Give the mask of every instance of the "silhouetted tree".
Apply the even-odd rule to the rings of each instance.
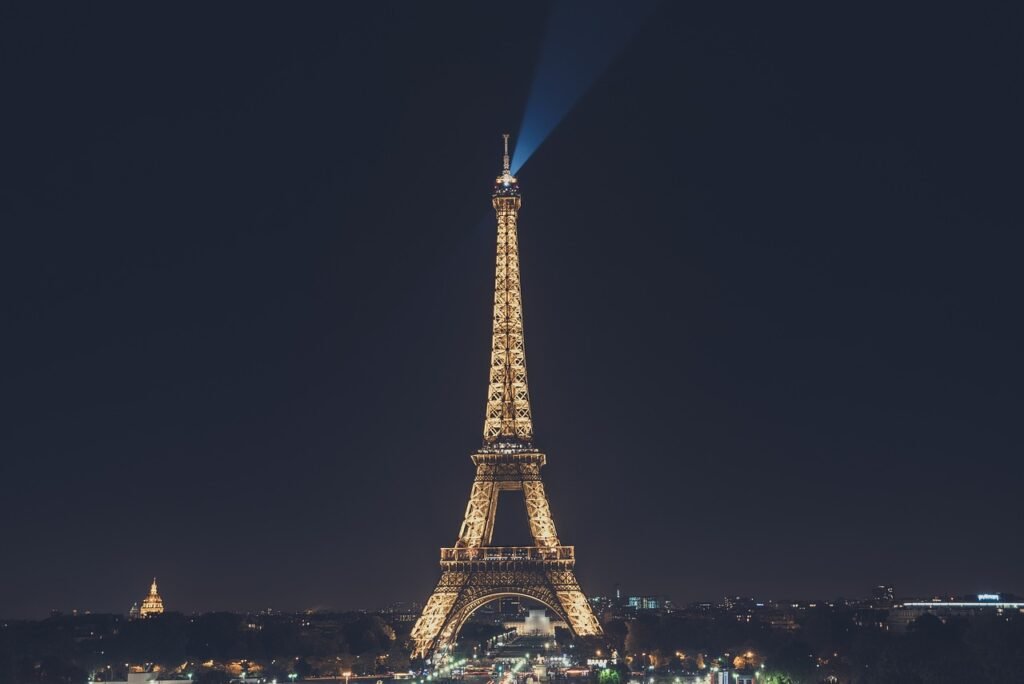
[[[619,651],[620,653],[625,654],[625,646],[628,633],[628,628],[626,622],[620,619],[614,619],[603,624],[605,637],[611,647]]]

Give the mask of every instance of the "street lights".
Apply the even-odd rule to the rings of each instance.
[[[351,671],[346,671],[341,674],[345,677],[345,680],[346,684],[349,684],[349,678],[351,677],[352,673]]]

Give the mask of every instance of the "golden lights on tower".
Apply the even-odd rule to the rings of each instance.
[[[497,598],[516,594],[540,602],[566,622],[577,636],[601,635],[601,628],[574,574],[575,547],[560,545],[540,473],[547,457],[532,446],[533,430],[526,371],[518,245],[517,222],[521,200],[517,179],[510,173],[508,134],[504,135],[503,173],[496,178],[491,200],[497,217],[497,249],[492,330],[492,349],[482,448],[471,456],[477,470],[456,546],[441,549],[441,577],[411,632],[415,655],[421,657],[453,647],[463,623],[480,607]],[[498,500],[501,491],[520,491],[524,497],[533,545],[521,547],[491,546]]]
[[[503,173],[496,178],[491,202],[497,217],[497,245],[492,332],[492,345],[488,392],[483,436],[485,443],[494,443],[504,438],[529,443],[534,435],[527,382],[517,223],[521,200],[517,179],[510,173],[508,143],[509,135],[504,134]]]

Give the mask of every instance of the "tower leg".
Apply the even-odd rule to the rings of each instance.
[[[548,581],[558,599],[561,610],[575,635],[582,637],[601,635],[603,631],[572,570],[560,569],[547,570]]]
[[[551,515],[548,502],[542,482],[538,479],[521,482],[532,536],[537,547],[554,547],[559,545],[556,529]]]
[[[433,649],[443,629],[450,620],[455,606],[469,577],[468,573],[447,570],[442,572],[442,576],[412,630],[411,635],[414,644],[412,657],[426,657]]]
[[[460,530],[458,545],[466,547],[476,547],[490,543],[493,532],[494,516],[497,503],[498,491],[495,483],[484,470],[484,466],[478,466],[478,471],[472,487],[463,522]]]

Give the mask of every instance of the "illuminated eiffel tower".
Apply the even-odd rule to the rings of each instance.
[[[542,603],[567,622],[577,636],[601,635],[602,631],[573,572],[575,547],[560,545],[539,471],[547,458],[532,445],[533,431],[526,370],[517,232],[517,221],[521,200],[517,179],[511,174],[506,133],[503,173],[496,179],[491,201],[497,216],[497,249],[492,346],[483,446],[471,457],[477,469],[464,519],[455,546],[441,549],[441,578],[412,631],[414,655],[422,657],[449,650],[466,620],[481,606],[502,596],[523,596]],[[522,547],[491,546],[499,493],[510,490],[523,492],[534,545]]]

